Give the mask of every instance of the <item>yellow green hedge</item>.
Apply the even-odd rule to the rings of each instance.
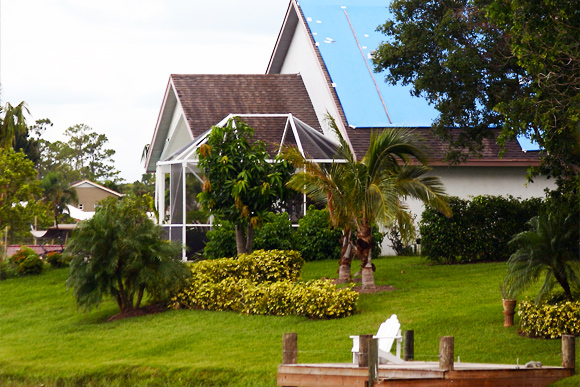
[[[201,309],[221,311],[235,311],[248,314],[289,315],[298,315],[313,318],[330,318],[345,317],[354,313],[359,295],[350,288],[337,289],[329,280],[319,280],[307,282],[297,282],[304,262],[299,253],[292,251],[266,251],[258,250],[249,255],[244,255],[237,259],[223,259],[203,261],[191,265],[192,275],[190,286],[180,292],[171,299],[170,307],[175,308]]]
[[[565,302],[553,305],[545,304],[537,304],[527,301],[520,302],[518,313],[520,320],[521,330],[530,337],[559,338],[562,334],[580,335],[580,302]]]

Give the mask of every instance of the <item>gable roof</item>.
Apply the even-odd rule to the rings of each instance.
[[[82,180],[71,185],[70,188],[96,188],[104,191],[110,194],[119,197],[125,196],[123,194],[96,183],[89,180]]]
[[[147,158],[146,167],[148,171],[154,171],[156,162],[161,158],[175,109],[181,108],[193,140],[231,114],[291,114],[317,131],[321,131],[320,125],[300,74],[260,74],[256,75],[246,74],[173,74],[170,78],[163,104]],[[265,129],[255,136],[266,142],[275,142],[280,136]],[[261,118],[264,128],[274,127],[266,121]],[[250,124],[258,131],[259,122]]]

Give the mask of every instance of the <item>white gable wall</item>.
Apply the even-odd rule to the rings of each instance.
[[[178,102],[175,108],[167,137],[163,151],[159,160],[163,160],[178,150],[182,148],[193,140],[193,136],[185,119],[185,115],[180,103]]]
[[[329,113],[338,121],[340,120],[340,114],[336,107],[332,96],[332,92],[327,84],[324,72],[320,65],[317,57],[310,40],[309,34],[304,23],[299,22],[296,28],[283,65],[280,71],[281,74],[294,74],[299,73],[301,75],[317,116],[325,135],[337,140],[335,134],[325,122],[326,115]]]

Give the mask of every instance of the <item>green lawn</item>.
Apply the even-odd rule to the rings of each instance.
[[[361,295],[358,306],[361,313],[345,319],[320,321],[297,317],[248,316],[234,313],[180,310],[108,323],[105,318],[117,312],[116,304],[108,300],[97,310],[84,314],[77,310],[71,294],[65,289],[66,269],[48,271],[40,276],[11,279],[0,282],[0,385],[7,385],[155,385],[220,385],[275,386],[277,364],[281,361],[282,333],[298,332],[299,362],[351,362],[349,335],[375,333],[380,323],[394,313],[398,314],[403,329],[415,330],[415,355],[417,360],[437,360],[439,336],[455,336],[455,354],[466,362],[521,363],[536,360],[548,365],[561,365],[560,340],[524,339],[517,334],[517,327],[504,328],[499,285],[505,273],[505,263],[480,264],[456,266],[430,266],[421,258],[390,257],[376,260],[376,283],[393,285],[397,291]],[[307,263],[303,275],[304,279],[336,276],[337,262]],[[580,381],[577,375],[565,385],[573,385]],[[576,363],[580,364],[578,349]]]

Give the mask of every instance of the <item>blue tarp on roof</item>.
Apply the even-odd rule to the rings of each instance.
[[[373,69],[371,54],[387,37],[376,30],[378,26],[383,25],[391,16],[388,8],[389,0],[299,0],[299,5],[303,12],[304,16],[325,63],[340,100],[349,125],[357,127],[429,127],[438,114],[434,107],[430,106],[425,99],[411,96],[409,86],[386,84],[384,73],[370,73]],[[539,150],[539,146],[521,135],[518,140],[523,150]]]
[[[369,71],[373,66],[370,55],[387,37],[376,31],[377,26],[384,24],[390,16],[388,9],[388,1],[382,0],[299,0],[300,6],[326,65],[337,92],[349,125],[360,127],[430,127],[433,119],[437,117],[437,111],[422,98],[417,98],[410,95],[410,87],[398,85],[394,86],[386,83],[384,73],[373,73],[376,85]],[[386,107],[386,113],[377,90],[377,85]]]

